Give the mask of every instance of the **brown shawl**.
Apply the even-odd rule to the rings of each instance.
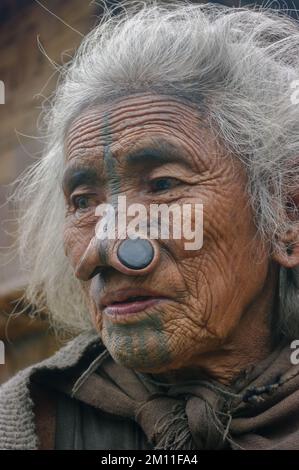
[[[267,359],[243,372],[229,388],[214,381],[200,380],[169,385],[154,381],[151,375],[139,373],[117,364],[102,344],[102,350],[86,369],[73,371],[72,375],[62,374],[58,380],[46,379],[49,385],[77,399],[109,414],[134,420],[138,423],[155,449],[243,449],[299,449],[299,366],[292,365],[290,361],[291,349],[287,346],[276,349]]]

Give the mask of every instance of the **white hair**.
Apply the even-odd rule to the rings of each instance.
[[[197,5],[184,2],[161,3],[153,2],[123,2],[121,14],[114,16],[107,9],[99,24],[83,40],[73,60],[61,69],[61,79],[45,117],[47,143],[44,154],[21,180],[17,195],[20,208],[20,252],[22,261],[28,272],[27,297],[39,308],[47,308],[54,323],[77,332],[92,327],[80,283],[75,277],[64,253],[62,233],[65,206],[61,185],[64,162],[64,140],[69,125],[85,108],[139,92],[161,93],[189,100],[196,105],[218,139],[244,163],[248,176],[248,191],[255,215],[258,231],[269,246],[278,246],[278,237],[297,222],[286,214],[286,205],[294,212],[297,208],[289,202],[299,186],[299,104],[294,104],[292,84],[299,79],[299,23],[276,11],[264,9],[229,8],[211,4]],[[283,330],[299,331],[299,302],[288,316]],[[294,329],[295,320],[298,327]]]

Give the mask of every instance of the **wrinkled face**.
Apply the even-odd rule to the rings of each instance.
[[[237,159],[229,157],[216,143],[204,120],[194,106],[170,97],[145,94],[131,96],[85,111],[74,121],[69,130],[66,143],[66,167],[63,185],[67,206],[64,234],[66,253],[75,271],[83,264],[85,272],[90,273],[90,280],[82,280],[93,322],[114,359],[126,366],[140,371],[156,373],[196,366],[201,356],[222,347],[238,325],[243,314],[261,293],[267,274],[267,261],[253,262],[254,256],[261,248],[245,190],[246,180],[245,172]],[[88,255],[89,245],[95,234],[95,227],[99,220],[95,213],[96,207],[102,203],[116,204],[117,196],[126,196],[127,204],[140,203],[149,208],[151,204],[170,204],[203,203],[203,247],[197,250],[185,250],[186,239],[158,240],[159,261],[141,275],[119,269],[110,263],[108,255],[105,260]]]

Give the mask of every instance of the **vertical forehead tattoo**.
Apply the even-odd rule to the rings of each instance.
[[[108,180],[108,186],[111,192],[111,197],[116,196],[120,191],[121,186],[120,177],[117,171],[116,166],[116,159],[113,155],[112,150],[113,137],[112,139],[112,131],[109,120],[110,114],[109,112],[105,112],[103,119],[103,125],[104,139],[105,137],[104,144],[104,165],[106,173]]]
[[[107,176],[108,184],[111,194],[111,204],[117,207],[117,195],[120,190],[120,179],[116,169],[116,162],[114,157],[112,151],[111,147],[113,142],[112,133],[109,121],[109,113],[105,111],[103,118],[103,122],[102,131],[104,135],[104,145],[103,158],[105,171]],[[108,265],[108,240],[104,239],[98,244],[98,248],[100,251],[102,261],[104,265]]]

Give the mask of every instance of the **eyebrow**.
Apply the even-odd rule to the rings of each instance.
[[[140,165],[149,166],[157,166],[169,163],[179,163],[188,166],[186,159],[182,153],[172,145],[162,142],[157,142],[153,145],[145,146],[139,149],[127,153],[125,160],[128,166],[136,166]],[[74,165],[67,168],[64,173],[62,181],[62,187],[65,192],[70,194],[78,187],[84,185],[96,185],[99,181],[99,176],[96,170],[90,167]]]
[[[87,167],[83,167],[79,168],[77,167],[70,167],[66,169],[63,176],[62,185],[63,191],[71,193],[76,187],[84,185],[95,185],[98,181],[98,177],[97,173],[94,168]]]
[[[163,145],[159,144],[158,146],[156,143],[155,147],[144,147],[141,149],[128,153],[125,158],[128,165],[140,165],[140,164],[156,166],[162,164],[173,163],[177,163],[186,164],[186,160],[180,152],[172,146]]]

